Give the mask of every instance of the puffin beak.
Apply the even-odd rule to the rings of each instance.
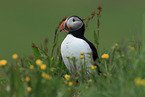
[[[67,32],[65,29],[65,24],[66,20],[61,24],[60,28],[60,32]]]

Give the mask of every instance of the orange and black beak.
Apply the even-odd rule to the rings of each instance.
[[[67,30],[65,28],[66,23],[65,25],[66,20],[61,24],[60,28],[60,32],[67,32]]]

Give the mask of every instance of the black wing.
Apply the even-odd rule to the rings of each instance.
[[[94,43],[92,43],[84,37],[83,40],[85,40],[89,45],[92,51],[93,55],[93,59],[94,61],[99,58],[97,51],[94,45],[92,44]]]
[[[93,59],[94,61],[99,58],[97,51],[94,45],[92,44],[94,43],[92,43],[84,37],[83,40],[85,40],[89,45],[92,51],[93,55]],[[97,67],[97,71],[99,75],[101,72],[99,67],[96,63],[94,65],[98,66]]]

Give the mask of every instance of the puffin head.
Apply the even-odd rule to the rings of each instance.
[[[70,16],[61,24],[60,28],[60,32],[68,32],[73,34],[74,33],[77,31],[79,32],[81,31],[78,31],[82,29],[84,33],[84,24],[82,20],[80,20],[82,19],[77,16],[73,15],[74,16]]]

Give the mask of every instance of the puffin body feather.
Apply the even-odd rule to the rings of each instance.
[[[61,52],[63,60],[66,66],[70,72],[73,72],[78,71],[78,73],[81,69],[81,65],[84,65],[84,60],[87,68],[88,67],[92,65],[92,51],[88,43],[82,39],[74,37],[74,36],[70,34],[69,33],[63,41],[61,45]],[[81,52],[85,53],[83,54],[84,58],[82,59],[80,58],[81,54]],[[73,58],[74,56],[76,60],[75,64],[74,64],[73,60],[70,59]],[[69,56],[69,59],[66,57]],[[75,66],[73,65],[77,65]]]

